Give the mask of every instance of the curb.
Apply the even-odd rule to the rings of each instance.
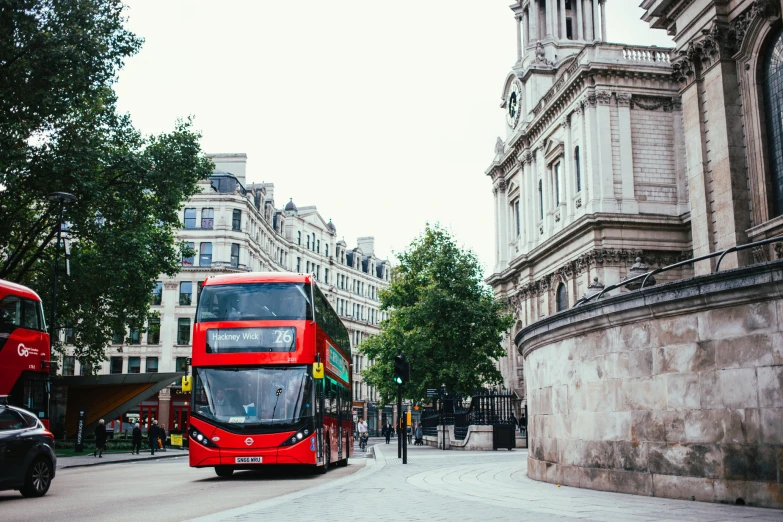
[[[138,462],[152,460],[164,459],[180,457],[189,455],[184,451],[178,454],[169,454],[152,457],[124,459],[122,460],[109,460],[90,463],[67,465],[57,467],[56,469],[71,469],[76,468],[98,466],[102,465],[119,464],[130,462]],[[58,460],[63,459],[74,458],[72,457],[59,457]]]

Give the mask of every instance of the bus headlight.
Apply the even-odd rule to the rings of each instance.
[[[189,428],[189,434],[192,439],[196,442],[200,443],[204,446],[212,448],[217,448],[218,446],[206,436],[200,432],[200,431],[193,427]]]
[[[302,427],[290,436],[283,440],[280,446],[282,447],[287,446],[291,446],[303,440],[307,436],[311,433],[312,426],[311,422],[305,425],[307,427]]]

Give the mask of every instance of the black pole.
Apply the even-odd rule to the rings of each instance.
[[[402,458],[402,436],[400,428],[402,424],[402,386],[398,384],[398,390],[397,411],[398,415],[397,420],[398,448],[398,458]]]
[[[51,351],[53,351],[55,342],[56,330],[55,324],[56,318],[57,289],[58,283],[58,269],[61,238],[63,208],[64,204],[62,200],[60,200],[57,225],[57,237],[56,250],[54,262],[51,311],[50,314],[51,319],[50,334],[50,361],[53,354]]]
[[[401,418],[403,419],[402,426],[401,434],[402,438],[402,463],[407,465],[407,413]]]

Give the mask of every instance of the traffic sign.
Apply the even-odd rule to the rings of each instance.
[[[440,389],[438,388],[427,388],[426,391],[426,397],[431,398],[440,396]]]

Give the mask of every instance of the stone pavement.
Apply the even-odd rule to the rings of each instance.
[[[352,464],[367,463],[366,467],[351,475],[304,490],[195,519],[199,522],[264,520],[295,521],[313,517],[321,521],[369,520],[401,517],[406,520],[502,521],[528,519],[539,521],[561,520],[640,521],[783,521],[783,511],[620,494],[557,486],[527,479],[527,450],[484,452],[443,451],[427,447],[409,447],[408,464],[403,466],[396,453],[396,446],[377,444],[374,448],[376,459],[352,460]]]
[[[185,450],[168,448],[165,452],[157,451],[155,455],[150,455],[149,449],[142,449],[141,453],[137,455],[132,455],[130,451],[123,453],[104,453],[102,458],[94,457],[91,451],[85,451],[84,455],[57,458],[57,469],[61,469],[81,467],[101,465],[116,463],[150,460],[188,456],[188,452]]]

